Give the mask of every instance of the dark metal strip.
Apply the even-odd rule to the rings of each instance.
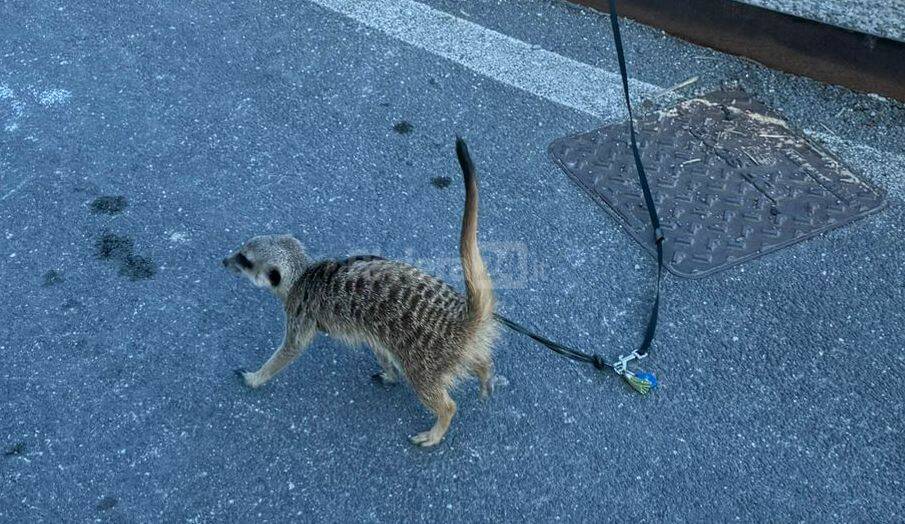
[[[644,24],[653,26],[691,42],[752,59],[772,68],[865,92],[876,93],[905,102],[905,43],[862,33],[730,0],[621,0],[620,14]],[[608,13],[608,0],[570,0]]]

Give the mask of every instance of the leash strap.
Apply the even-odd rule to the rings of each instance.
[[[655,297],[642,342],[639,347],[627,355],[622,355],[613,362],[608,362],[598,355],[586,353],[554,342],[499,314],[495,314],[496,320],[514,331],[527,336],[557,353],[573,360],[593,364],[598,370],[609,368],[626,380],[628,384],[641,394],[645,394],[657,386],[657,378],[651,373],[628,369],[629,362],[643,358],[648,355],[657,327],[660,300],[660,284],[662,276],[663,256],[662,243],[664,239],[659,219],[639,151],[634,126],[623,47],[615,0],[609,0],[610,19],[618,60],[626,106],[628,111],[630,143],[639,180],[652,228],[657,258],[657,273]]]
[[[663,256],[662,243],[664,239],[658,216],[637,145],[636,135],[633,123],[633,115],[629,92],[628,81],[620,28],[616,8],[616,0],[609,0],[610,19],[611,23],[623,87],[623,91],[629,118],[630,142],[635,164],[653,232],[657,255],[657,276],[655,298],[643,341],[635,352],[640,359],[647,355],[655,333],[658,319],[660,296],[660,283],[662,275]]]

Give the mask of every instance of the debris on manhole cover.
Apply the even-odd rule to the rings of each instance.
[[[853,173],[851,169],[822,148],[810,142],[774,112],[742,91],[718,91],[636,119],[643,161],[664,231],[664,263],[674,275],[696,279],[793,244],[881,209],[885,202],[882,194]],[[655,253],[648,217],[628,142],[628,127],[626,122],[555,140],[550,147],[551,156],[573,180],[590,193],[645,248]]]

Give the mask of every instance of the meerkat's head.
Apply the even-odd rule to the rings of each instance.
[[[285,297],[294,282],[302,273],[307,265],[305,252],[300,242],[291,235],[277,235],[257,236],[246,242],[241,248],[231,255],[222,260],[223,266],[235,273],[243,275],[249,279],[254,285],[269,289],[278,296]]]

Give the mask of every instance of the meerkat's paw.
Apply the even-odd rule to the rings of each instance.
[[[388,373],[385,371],[379,373],[373,374],[371,377],[372,381],[376,383],[384,386],[388,386],[393,385],[398,382],[398,378],[393,374]]]
[[[443,435],[439,435],[432,430],[430,430],[418,434],[410,438],[410,442],[421,447],[431,447],[437,445],[442,441]]]
[[[233,371],[240,379],[245,386],[252,388],[259,388],[263,383],[256,379],[255,373],[240,368]]]
[[[494,384],[492,380],[488,380],[486,381],[482,381],[480,387],[480,395],[479,393],[480,398],[485,400],[492,396],[494,391]]]

